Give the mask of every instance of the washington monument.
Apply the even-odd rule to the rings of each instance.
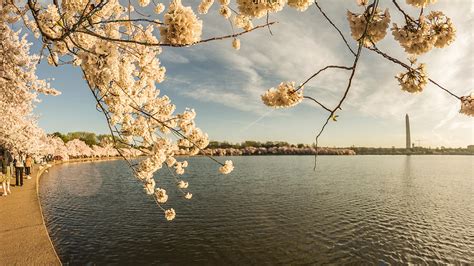
[[[409,117],[407,113],[405,118],[406,126],[406,150],[407,154],[410,154],[411,149],[411,145],[410,128]]]

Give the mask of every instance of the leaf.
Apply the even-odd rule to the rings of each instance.
[[[339,115],[334,115],[331,117],[333,121],[337,122],[337,117],[338,119]]]

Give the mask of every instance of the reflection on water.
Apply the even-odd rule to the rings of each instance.
[[[405,156],[404,170],[403,177],[407,178],[406,179],[406,180],[410,180],[411,178],[411,156]]]
[[[386,263],[474,263],[474,157],[464,156],[378,156],[318,157],[318,171],[312,171],[314,156],[266,156],[262,157],[234,157],[235,171],[228,176],[219,175],[214,164],[205,158],[191,158],[188,172],[184,177],[190,184],[193,199],[189,201],[178,199],[177,191],[168,188],[171,201],[169,205],[178,211],[176,220],[170,223],[130,176],[130,172],[123,161],[93,163],[67,164],[52,168],[41,180],[40,193],[48,228],[62,261],[69,264],[103,263],[135,264],[259,264]],[[169,176],[158,176],[159,186],[171,187],[174,183]]]

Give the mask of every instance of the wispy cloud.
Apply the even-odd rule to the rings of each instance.
[[[271,110],[267,112],[250,123],[241,129],[240,131],[243,132],[248,130],[259,122],[266,117],[272,113],[276,109],[271,109]]]

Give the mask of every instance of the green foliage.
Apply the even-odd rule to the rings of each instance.
[[[98,140],[96,134],[94,133],[88,132],[84,132],[80,131],[78,132],[71,132],[67,134],[68,141],[75,139],[79,139],[85,142],[85,143],[90,146],[99,144],[98,143]]]
[[[111,141],[111,135],[106,134],[96,135],[95,133],[89,132],[77,131],[79,132],[71,132],[64,134],[63,134],[59,132],[55,132],[50,135],[61,138],[64,142],[65,143],[75,139],[79,139],[83,141],[88,145],[90,146],[105,142]]]
[[[210,142],[207,148],[213,148],[211,149],[219,148],[223,149],[224,148],[233,148],[237,149],[249,147],[253,147],[258,148],[263,147],[267,148],[276,147],[284,147],[296,146],[283,141],[268,141],[264,142],[254,141],[249,140],[241,143],[237,143],[233,144],[226,141],[222,142],[214,141],[210,141]]]
[[[112,135],[108,134],[101,134],[97,135],[97,138],[99,142],[106,141],[112,141]]]
[[[69,140],[67,136],[68,135],[65,135],[59,132],[55,132],[51,134],[52,136],[57,137],[58,137],[63,140],[64,143],[68,142]]]

